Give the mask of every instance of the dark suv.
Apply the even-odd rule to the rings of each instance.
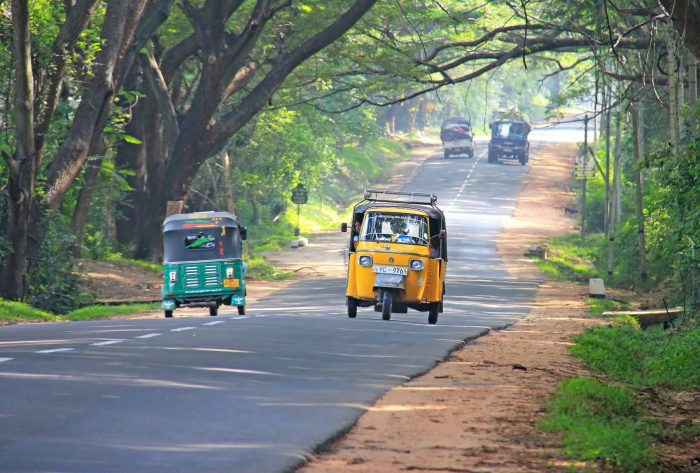
[[[488,162],[495,163],[501,158],[517,159],[521,165],[525,165],[529,159],[529,144],[527,138],[530,131],[530,126],[527,122],[517,119],[499,119],[494,121],[490,124],[491,132],[491,138],[488,147]]]

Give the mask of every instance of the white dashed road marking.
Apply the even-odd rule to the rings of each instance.
[[[139,339],[146,339],[156,337],[162,335],[159,333],[150,333],[148,334],[142,335],[134,337],[134,338]]]
[[[193,330],[197,328],[195,327],[181,327],[179,328],[171,329],[172,332],[177,332],[182,331]]]
[[[126,340],[110,340],[106,341],[98,342],[90,344],[92,346],[103,346],[116,344],[124,342]]]
[[[203,324],[203,325],[208,326],[216,325],[218,324],[225,323],[225,321],[214,321],[212,322],[208,322]]]
[[[74,348],[58,348],[56,349],[52,349],[37,351],[34,353],[45,354],[60,352],[74,351]]]
[[[0,363],[9,361],[13,360],[13,358],[0,358]]]

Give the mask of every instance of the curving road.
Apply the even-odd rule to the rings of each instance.
[[[299,283],[258,302],[244,317],[225,310],[220,317],[180,317],[161,319],[35,324],[0,327],[0,472],[201,472],[287,472],[302,462],[308,452],[347,429],[385,391],[426,370],[468,340],[516,321],[528,312],[538,282],[511,279],[497,256],[494,243],[504,223],[511,217],[519,190],[528,172],[536,172],[537,142],[579,139],[579,129],[566,129],[539,130],[532,133],[531,165],[486,163],[484,142],[478,144],[475,159],[444,159],[439,155],[432,156],[417,170],[411,190],[438,193],[439,204],[447,213],[450,255],[445,310],[436,326],[427,325],[427,313],[395,314],[390,322],[369,309],[360,309],[354,321],[345,315],[343,280],[311,280]]]

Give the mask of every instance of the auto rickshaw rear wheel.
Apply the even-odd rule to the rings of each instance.
[[[393,299],[393,292],[388,290],[383,292],[382,303],[382,320],[391,320],[391,314]]]
[[[347,297],[347,307],[348,317],[351,318],[356,318],[357,312],[357,300],[351,297]]]
[[[440,302],[433,302],[435,303],[430,303],[429,312],[428,323],[433,325],[437,323],[438,318],[440,310]]]
[[[209,307],[209,312],[210,316],[217,316],[218,314],[218,306],[214,305]]]
[[[171,310],[165,310],[164,313],[165,318],[172,318],[173,316],[173,311]]]
[[[239,315],[245,315],[245,307],[244,305],[240,305],[236,307]]]

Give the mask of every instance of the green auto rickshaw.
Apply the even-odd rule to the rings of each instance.
[[[242,241],[246,239],[247,232],[245,227],[240,226],[235,215],[229,212],[219,211],[208,211],[195,213],[175,214],[167,217],[163,223],[164,241],[164,259],[163,264],[164,278],[162,290],[162,306],[166,318],[172,317],[174,310],[179,307],[208,307],[210,315],[217,316],[219,307],[223,304],[237,306],[238,314],[244,314],[246,290],[245,281],[246,265],[242,258]]]

